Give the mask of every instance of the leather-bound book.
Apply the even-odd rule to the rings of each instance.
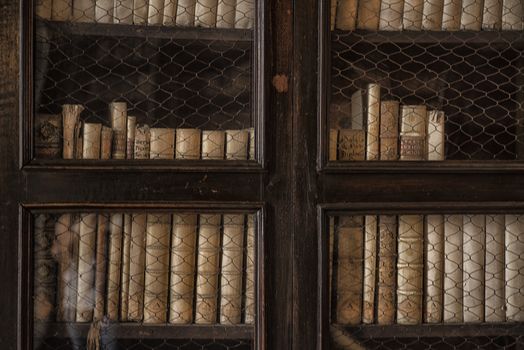
[[[134,159],[149,159],[150,155],[150,148],[151,136],[150,129],[148,125],[136,125],[135,135],[134,154]]]
[[[423,8],[422,29],[430,31],[440,31],[442,28],[443,11],[444,5],[444,0],[425,0]]]
[[[381,102],[380,127],[380,160],[398,160],[399,155],[398,148],[398,139],[399,131],[398,133],[399,115],[399,101],[390,100]]]
[[[120,293],[121,283],[122,252],[123,228],[123,214],[119,213],[114,213],[110,215],[109,224],[109,249],[107,281],[107,303],[106,301],[107,315],[108,319],[112,321],[117,321],[119,316]]]
[[[446,323],[463,323],[463,215],[446,215],[444,229],[444,255],[445,259],[444,266],[444,275],[443,288],[444,292],[443,299],[443,321]]]
[[[165,0],[164,3],[163,24],[165,26],[175,26],[176,24],[176,20],[178,0]]]
[[[504,277],[505,271],[505,245],[504,241],[505,233],[505,215],[486,215],[486,245],[485,268],[485,322],[505,322],[505,285],[506,281]]]
[[[217,13],[217,17],[216,28],[234,28],[235,22],[236,6],[237,0],[218,0]]]
[[[47,114],[37,114],[35,117],[35,125],[34,129],[35,133],[34,140],[35,138],[35,154],[36,158],[51,158],[56,159],[61,157],[62,153],[62,116],[58,114],[57,115]]]
[[[75,155],[81,122],[80,121],[80,115],[84,108],[82,105],[67,105],[63,105],[62,109],[63,141],[63,150],[62,154],[64,159],[74,159]]]
[[[339,129],[338,146],[338,160],[345,161],[352,161],[365,160],[365,155],[366,145],[365,134],[364,130],[344,129]]]
[[[82,159],[100,159],[101,151],[101,138],[102,124],[96,123],[84,123],[83,130],[83,136]]]
[[[338,7],[336,17],[336,28],[342,30],[346,30],[348,31],[356,29],[357,11],[357,0],[338,0]]]
[[[132,218],[132,214],[126,213],[123,220],[124,224],[123,231],[122,260],[121,278],[120,303],[120,321],[128,321],[129,301],[129,293],[130,271],[130,250],[131,246],[132,224],[133,226]]]
[[[519,0],[503,0],[502,15],[502,30],[523,30],[523,3]]]
[[[145,25],[148,23],[149,1],[150,0],[134,0],[133,3],[133,24],[138,25]]]
[[[442,29],[448,31],[456,31],[460,29],[462,8],[462,0],[444,0],[443,12],[442,25]]]
[[[424,246],[425,248],[425,306],[424,323],[441,323],[443,314],[443,291],[444,253],[444,215],[426,215],[426,237]]]
[[[82,22],[91,23],[95,22],[95,10],[96,6],[95,4],[95,0],[74,0],[73,3],[73,18],[72,18],[74,22]]]
[[[109,107],[110,109],[110,118],[111,126],[113,130],[113,144],[112,153],[113,159],[126,159],[127,139],[127,104],[124,102],[112,102]]]
[[[112,155],[112,142],[113,132],[111,128],[104,126],[103,125],[101,132],[101,150],[100,159],[105,160],[111,159]]]
[[[126,159],[134,159],[134,150],[136,134],[136,117],[132,116],[128,116],[127,121],[126,143]]]
[[[380,93],[381,89],[379,84],[369,84],[367,91],[367,124],[366,147],[366,160],[379,160],[380,154],[379,142],[380,130],[380,110],[381,100]]]
[[[195,12],[196,0],[178,0],[176,20],[176,26],[194,26],[195,20]]]
[[[102,320],[105,314],[105,300],[106,288],[107,268],[108,254],[107,254],[109,226],[109,214],[98,214],[97,222],[96,245],[96,256],[95,279],[95,304],[93,317],[93,321],[98,321]]]
[[[150,159],[174,159],[175,147],[175,129],[167,128],[150,128]]]
[[[150,25],[161,25],[163,24],[164,16],[164,0],[149,0],[148,13],[148,19],[147,23]]]
[[[358,1],[357,28],[366,30],[375,31],[378,29],[381,3],[380,0],[368,0],[364,1]]]
[[[362,319],[363,323],[368,324],[374,323],[375,297],[377,262],[377,240],[378,220],[377,216],[369,215],[365,215],[365,222],[364,247],[364,264],[363,287],[363,308]]]
[[[115,0],[114,7],[115,5],[114,14],[114,23],[125,24],[133,24],[133,9],[134,7],[133,0]]]
[[[483,13],[484,0],[462,0],[461,30],[479,31],[481,30]]]
[[[114,0],[96,0],[95,15],[95,21],[98,23],[113,23],[114,19],[114,12],[115,4]]]
[[[426,138],[427,116],[426,106],[422,105],[405,105],[401,107],[401,119],[400,142],[400,160],[424,160],[426,157]]]
[[[422,29],[423,11],[424,4],[424,0],[404,0],[403,23],[403,30],[419,31]]]
[[[145,287],[144,283],[145,275],[145,263],[146,251],[145,246],[146,242],[147,220],[147,214],[143,213],[133,213],[132,218],[131,239],[129,257],[129,291],[128,314],[128,321],[140,321],[143,319],[144,301],[144,293]]]
[[[176,131],[176,150],[175,155],[176,159],[190,159],[195,160],[200,158],[201,135],[201,131],[198,129],[187,129],[177,128]]]
[[[248,152],[249,132],[246,130],[226,130],[226,160],[248,160]]]
[[[402,23],[404,7],[404,0],[382,0],[381,5],[379,27],[380,30],[394,31],[398,31],[402,30]]]
[[[396,291],[396,259],[397,251],[396,247],[397,239],[397,220],[396,216],[390,215],[381,215],[379,218],[379,247],[378,256],[377,311],[377,324],[393,324],[395,319],[396,305],[395,301]]]

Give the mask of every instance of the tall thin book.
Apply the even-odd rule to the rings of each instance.
[[[194,26],[196,0],[178,0],[177,10],[176,15],[176,26]]]
[[[225,132],[221,130],[203,130],[202,133],[202,154],[201,156],[203,160],[223,160],[225,156]]]
[[[357,0],[338,0],[338,7],[336,17],[336,28],[342,30],[353,30],[356,28],[357,10]]]
[[[375,296],[377,256],[377,237],[378,223],[377,216],[370,215],[366,215],[365,218],[364,253],[364,265],[363,288],[363,310],[362,321],[366,324],[371,324],[374,322]]]
[[[464,322],[471,323],[484,321],[485,289],[484,271],[485,261],[485,244],[486,240],[485,223],[485,215],[463,215],[463,232],[464,236],[463,243],[463,311]]]
[[[52,248],[55,236],[54,223],[54,218],[44,214],[37,214],[34,220],[34,258],[33,262],[34,274],[34,316],[35,320],[46,321],[52,318],[55,305],[55,294],[57,277],[56,272],[56,262],[52,254]]]
[[[145,287],[144,283],[145,277],[145,255],[146,257],[145,245],[147,226],[147,214],[143,213],[132,214],[132,219],[131,236],[129,256],[129,285],[128,318],[129,321],[140,321],[143,319],[144,299],[144,293]]]
[[[95,17],[95,21],[98,23],[113,23],[114,17],[114,0],[96,0]]]
[[[425,30],[440,31],[442,28],[442,22],[443,14],[444,0],[424,0],[422,23],[422,29]]]
[[[404,0],[382,0],[381,5],[379,26],[379,30],[398,31],[402,29],[402,22],[404,6]]]
[[[217,10],[218,0],[197,0],[195,10],[195,27],[204,27],[209,28],[216,27],[217,15]]]
[[[122,266],[121,283],[120,306],[120,321],[128,321],[129,301],[129,293],[130,271],[130,250],[131,246],[132,224],[132,214],[126,213],[124,216],[123,239],[122,254]]]
[[[235,22],[236,6],[237,0],[218,0],[217,13],[217,17],[216,28],[234,28]]]
[[[93,318],[93,312],[95,305],[95,273],[96,251],[97,215],[94,213],[84,214],[79,215],[79,235],[78,264],[77,299],[76,322],[91,322]]]
[[[367,127],[366,150],[366,160],[379,160],[380,152],[379,146],[380,126],[380,99],[381,101],[380,93],[381,89],[379,84],[369,84],[367,91]]]
[[[133,9],[134,7],[133,0],[115,0],[114,19],[114,23],[127,24],[133,24]]]
[[[521,238],[524,237],[524,217],[521,215],[506,215],[505,220],[506,227],[505,234],[505,261],[506,265],[505,272],[505,278],[506,282],[505,289],[506,311],[506,322],[524,322],[524,293],[521,292],[524,288],[524,240]]]
[[[482,24],[482,30],[500,30],[502,27],[502,14],[503,0],[484,0],[484,6]]]
[[[462,215],[446,215],[444,229],[444,257],[445,255],[443,290],[444,290],[443,301],[443,321],[446,323],[459,323],[463,322],[463,219]]]
[[[442,29],[449,31],[456,31],[460,29],[461,18],[462,8],[462,0],[444,0],[443,12],[442,23]]]
[[[110,214],[109,229],[109,251],[108,266],[107,289],[107,300],[106,304],[107,310],[107,317],[112,321],[117,321],[118,319],[121,274],[122,258],[123,219],[123,214],[119,213]]]
[[[485,322],[501,322],[505,321],[505,280],[504,276],[505,264],[505,246],[504,242],[505,232],[505,215],[486,215],[486,245],[485,268]]]
[[[105,301],[106,285],[107,263],[108,230],[109,218],[108,214],[99,214],[97,221],[96,246],[96,259],[95,282],[95,305],[93,317],[93,321],[101,321],[105,314]]]
[[[374,31],[378,29],[379,22],[380,8],[380,0],[368,0],[366,1],[358,1],[358,9],[357,24],[357,28],[361,29]]]
[[[523,3],[519,0],[503,0],[502,17],[502,30],[523,30],[523,20],[522,18],[524,13],[523,10]]]
[[[443,295],[443,280],[444,262],[445,258],[444,253],[444,215],[426,215],[426,222],[425,257],[425,310],[424,323],[442,323]]]
[[[404,0],[403,25],[403,29],[406,30],[418,31],[422,29],[423,11],[424,4],[424,0]]]
[[[148,15],[148,19],[147,23],[150,25],[161,25],[163,24],[164,16],[164,0],[149,0]]]
[[[393,324],[395,319],[396,303],[395,304],[396,286],[396,255],[397,251],[396,247],[397,237],[397,220],[396,216],[382,215],[379,218],[379,239],[378,266],[377,321],[378,324]]]
[[[462,5],[461,28],[463,30],[480,31],[482,23],[484,0],[462,0]]]
[[[134,0],[133,5],[133,24],[138,25],[144,25],[148,23],[148,22],[149,0]]]
[[[237,0],[235,18],[235,28],[242,29],[250,29],[254,27],[255,15],[255,0]]]
[[[255,225],[255,215],[248,215],[247,220],[246,247],[246,273],[245,292],[244,303],[245,307],[244,312],[244,323],[249,324],[253,324],[255,321],[255,304],[256,306],[255,297],[256,293],[255,286],[256,288],[255,273],[256,246]]]

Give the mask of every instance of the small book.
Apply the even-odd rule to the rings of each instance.
[[[400,142],[400,160],[424,160],[426,152],[426,134],[427,116],[426,105],[406,105],[401,107],[401,119]]]
[[[428,112],[427,144],[427,160],[432,161],[439,161],[445,159],[445,134],[444,130],[445,126],[445,117],[443,111],[437,111],[433,110]]]
[[[109,216],[106,214],[99,214],[97,220],[96,247],[95,289],[95,304],[93,317],[93,321],[99,321],[103,320],[105,313],[105,300],[107,268],[107,260],[108,232]]]
[[[111,159],[112,153],[112,144],[113,132],[111,128],[104,126],[103,125],[101,132],[101,150],[100,159],[106,160]]]
[[[399,115],[399,101],[390,100],[381,102],[380,123],[380,160],[398,160],[398,139],[399,131],[398,133]]]
[[[524,286],[524,240],[521,238],[524,237],[524,217],[520,215],[505,215],[505,222],[506,227],[505,232],[505,277],[506,285],[505,283],[506,322],[524,322],[524,293],[522,293]]]
[[[126,159],[134,159],[134,148],[136,133],[136,117],[132,116],[128,116],[127,121],[126,147]]]
[[[444,257],[445,255],[443,288],[444,292],[443,299],[443,319],[444,323],[463,323],[463,219],[462,215],[445,215],[444,234]]]
[[[62,151],[64,159],[74,159],[75,155],[81,122],[80,121],[80,115],[84,108],[82,105],[69,105],[67,104],[62,106],[63,144],[63,151]]]
[[[122,257],[121,282],[120,297],[120,321],[128,321],[129,303],[129,293],[130,271],[130,250],[131,246],[132,224],[132,214],[126,213],[123,218],[123,234]]]
[[[404,7],[404,0],[382,0],[381,5],[379,25],[380,30],[394,31],[398,31],[402,30],[402,23]]]
[[[78,22],[95,23],[95,10],[96,6],[95,4],[95,0],[74,0],[73,3],[73,18],[72,18],[74,22]]]
[[[377,216],[365,215],[365,222],[364,247],[364,265],[363,288],[363,309],[362,320],[364,324],[370,324],[374,323],[375,295],[376,270],[377,262],[377,237],[378,223]]]
[[[96,244],[97,222],[97,215],[93,213],[79,215],[79,237],[78,260],[78,277],[77,286],[78,290],[77,295],[76,322],[91,322],[93,319],[93,312],[95,305],[95,282]]]
[[[397,251],[396,247],[397,237],[397,220],[396,216],[384,215],[379,216],[379,247],[378,256],[377,311],[377,323],[385,325],[394,323],[396,307],[395,299],[396,289],[396,259]]]
[[[171,225],[171,214],[147,214],[146,243],[145,274],[144,309],[144,323],[151,324],[165,323],[167,320],[168,308],[169,273],[169,269]]]
[[[151,134],[150,129],[148,125],[136,125],[135,135],[134,154],[134,159],[149,159],[150,155],[150,148]]]
[[[133,9],[134,7],[133,0],[115,0],[114,17],[114,23],[125,24],[133,24]],[[127,108],[126,111],[127,114]]]
[[[484,6],[482,24],[482,30],[501,30],[502,26],[502,16],[503,0],[484,0]]]
[[[144,302],[144,291],[145,287],[144,283],[145,259],[146,253],[145,249],[147,225],[147,214],[143,213],[132,214],[131,240],[129,254],[129,288],[128,317],[128,321],[140,321],[143,319]]]
[[[54,21],[70,21],[72,17],[73,14],[72,9],[72,0],[53,0],[52,3],[52,10],[51,19]]]
[[[423,266],[423,249],[424,221],[422,215],[399,215],[398,244],[397,279],[397,323],[402,324],[418,324],[422,323]]]
[[[480,31],[482,24],[483,10],[484,0],[462,0],[462,5],[461,28],[463,30]]]
[[[193,320],[193,311],[195,272],[195,263],[197,232],[197,222],[198,218],[197,214],[174,214],[172,231],[170,272],[171,276],[170,283],[170,295],[169,322],[175,324],[190,324]]]
[[[201,131],[198,129],[176,128],[176,140],[175,155],[176,159],[190,159],[195,160],[200,158]]]
[[[255,299],[256,292],[255,269],[256,250],[255,221],[255,215],[247,215],[247,222],[246,245],[246,274],[244,304],[244,324],[254,324],[256,312],[255,309],[256,304]]]
[[[381,102],[380,91],[381,89],[379,84],[369,84],[367,91],[367,123],[366,156],[366,160],[379,160],[379,154],[380,156],[379,147],[380,119],[380,108]]]
[[[225,132],[221,130],[203,130],[202,133],[202,160],[223,160],[225,156]]]
[[[148,15],[148,19],[147,23],[150,25],[162,25],[164,20],[164,0],[149,0]]]
[[[95,3],[96,4],[95,11],[95,21],[98,23],[113,23],[114,19],[114,15],[115,1],[113,0],[96,0]]]
[[[430,31],[440,31],[442,28],[443,11],[444,5],[444,0],[425,0],[423,6],[422,29]]]
[[[200,324],[214,324],[217,320],[218,279],[219,271],[220,245],[220,232],[221,216],[214,214],[202,214],[199,218],[198,245],[197,267],[195,323]]]
[[[249,132],[246,130],[226,130],[226,160],[248,160],[248,153]]]
[[[519,0],[503,0],[502,15],[502,30],[523,30],[523,3]]]
[[[486,240],[485,229],[485,215],[463,215],[463,232],[464,236],[463,241],[463,314],[464,322],[469,323],[480,322],[484,322],[485,286],[484,274],[485,254],[485,244]]]
[[[112,102],[109,107],[110,109],[110,117],[111,127],[113,131],[113,142],[112,153],[113,159],[126,159],[127,137],[127,104],[124,102]]]
[[[448,31],[456,31],[460,29],[461,20],[462,4],[462,0],[444,0],[443,10],[442,25],[442,29]]]
[[[178,0],[177,10],[176,15],[176,26],[194,26],[196,0]]]
[[[166,26],[175,26],[176,24],[177,6],[178,0],[165,0],[164,3],[164,7],[163,24]]]
[[[236,10],[235,17],[235,28],[240,29],[251,29],[254,27],[255,15],[255,0],[237,0]]]
[[[174,159],[175,137],[175,129],[167,128],[150,128],[150,159]]]
[[[122,255],[123,223],[123,214],[119,213],[110,214],[109,225],[109,246],[107,288],[107,300],[106,304],[107,310],[107,316],[110,321],[118,321],[119,311],[120,282],[121,277]]]
[[[236,6],[237,0],[218,0],[217,13],[217,17],[216,28],[234,28],[235,24]]]
[[[365,134],[364,130],[344,129],[339,130],[338,145],[338,159],[342,161],[354,161],[365,160],[365,148],[366,144],[365,139]]]
[[[46,20],[51,20],[52,16],[52,0],[37,0],[36,3],[36,15],[40,18]]]
[[[357,0],[338,0],[338,7],[336,17],[336,28],[342,30],[346,30],[348,31],[356,29],[357,9]]]
[[[37,114],[35,117],[34,137],[35,147],[35,154],[36,158],[60,158],[62,154],[62,116],[58,114],[57,115],[49,114]]]
[[[83,144],[82,159],[100,159],[101,151],[101,138],[102,124],[96,123],[84,123],[83,130]]]
[[[381,2],[380,0],[367,0],[365,1],[358,1],[357,29],[360,29],[374,31],[378,30],[380,12]]]
[[[133,24],[138,25],[146,25],[148,22],[149,0],[134,0],[133,5]],[[168,1],[170,0],[165,0]]]
[[[422,29],[423,11],[424,4],[424,0],[404,0],[403,23],[403,30],[419,31]]]
[[[216,27],[217,15],[217,10],[218,0],[197,0],[195,10],[195,26],[200,27],[211,28]]]
[[[485,268],[485,322],[504,322],[506,317],[505,312],[505,284],[506,282],[504,277],[505,263],[504,254],[505,256],[505,245],[504,241],[505,233],[505,219],[504,215],[486,215],[486,245]]]
[[[337,129],[330,129],[329,132],[329,147],[328,160],[331,161],[336,161],[337,159],[338,139],[339,130]]]
[[[52,254],[52,248],[55,240],[54,219],[47,215],[43,214],[37,214],[34,219],[34,252],[33,256],[34,280],[34,319],[38,321],[48,321],[52,319],[53,313],[55,306],[55,296],[57,276],[56,262]]]
[[[442,323],[443,296],[443,290],[444,252],[444,215],[426,215],[426,223],[425,256],[425,308],[424,323]]]

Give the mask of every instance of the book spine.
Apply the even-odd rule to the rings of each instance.
[[[339,160],[347,161],[351,160],[352,161],[365,160],[366,146],[365,134],[364,130],[340,129],[339,134],[338,150]]]
[[[91,23],[95,22],[95,10],[96,6],[95,4],[95,0],[73,0],[73,21],[78,22],[82,22]]]
[[[170,271],[171,275],[170,284],[170,309],[169,322],[175,324],[190,324],[193,320],[193,303],[195,272],[195,260],[197,229],[197,214],[174,214],[173,219],[171,253],[171,266]]]
[[[503,0],[484,0],[484,6],[482,24],[482,30],[501,30],[502,26],[502,14]]]
[[[403,29],[405,30],[420,31],[422,28],[423,10],[424,4],[424,0],[404,0],[403,23]]]
[[[101,132],[101,150],[100,159],[106,160],[111,159],[112,153],[112,142],[113,132],[111,128],[104,126],[103,125]]]
[[[54,221],[48,215],[40,214],[34,218],[34,258],[33,262],[34,274],[34,319],[38,321],[47,321],[51,319],[53,311],[55,307],[55,295],[57,275],[55,260],[51,254],[54,240]]]
[[[143,318],[144,302],[144,296],[145,262],[145,244],[147,225],[147,214],[132,214],[132,220],[131,237],[129,259],[129,291],[128,314],[128,321],[141,321]]]
[[[217,15],[217,19],[216,28],[234,28],[235,23],[236,5],[237,0],[218,0]]]
[[[37,0],[36,3],[36,15],[40,18],[46,20],[51,20],[52,16],[52,0]]]
[[[358,90],[352,94],[351,99],[351,129],[358,130],[364,130],[364,111],[363,92],[362,90]]]
[[[226,130],[226,160],[248,160],[248,150],[249,134],[247,130]]]
[[[60,115],[37,114],[35,117],[35,156],[38,158],[60,158],[62,151],[62,116]]]
[[[379,160],[379,154],[380,156],[379,147],[380,119],[380,84],[368,84],[367,103],[367,125],[366,156],[366,160]]]
[[[445,122],[444,111],[429,111],[428,114],[427,146],[427,160],[432,161],[439,161],[445,159],[445,135],[444,128]]]
[[[442,29],[449,31],[456,31],[460,29],[460,25],[462,8],[462,0],[444,0],[443,12],[442,23]]]
[[[338,139],[339,130],[335,129],[330,129],[329,134],[329,147],[328,160],[331,161],[336,161],[337,159]]]
[[[424,320],[425,323],[442,323],[443,295],[443,282],[444,260],[444,215],[427,215],[426,220],[425,261],[425,300],[426,310]]]
[[[401,215],[399,219],[398,246],[397,277],[397,323],[402,324],[420,324],[422,320],[423,260],[423,247],[424,221],[422,215]]]
[[[235,17],[235,28],[240,29],[251,29],[254,27],[255,13],[255,0],[237,0],[236,10]]]
[[[149,0],[134,0],[133,5],[133,24],[138,25],[146,25],[148,21]]]
[[[164,5],[164,11],[163,24],[166,26],[172,26],[176,25],[176,18],[177,12],[178,0],[165,0]]]
[[[101,149],[101,136],[102,124],[94,123],[84,123],[83,130],[83,136],[82,159],[100,159]]]
[[[335,25],[337,8],[338,0],[331,0],[330,5],[330,29],[332,32],[335,28]]]
[[[177,26],[194,26],[196,0],[178,0],[177,10],[176,23]]]
[[[462,3],[461,29],[463,30],[480,31],[482,24],[482,15],[484,0],[463,0]]]
[[[444,254],[445,258],[443,288],[444,292],[443,299],[443,321],[446,323],[459,323],[463,322],[463,231],[463,219],[462,215],[446,215],[444,227]]]
[[[397,248],[396,250],[397,234],[397,223],[396,216],[383,215],[379,217],[380,224],[379,229],[378,275],[377,312],[377,323],[386,325],[394,323],[396,310],[395,306],[396,276],[396,266],[395,268]]]
[[[217,10],[218,0],[197,0],[195,10],[195,26],[200,27],[211,28],[216,27],[217,15]]]
[[[110,105],[110,116],[111,126],[113,130],[113,147],[112,154],[114,159],[126,159],[127,137],[126,133],[127,131],[127,104],[124,102],[112,102]]]
[[[133,9],[134,7],[133,0],[115,0],[114,17],[114,23],[125,24],[133,24]]]
[[[175,129],[167,128],[150,128],[150,159],[174,159],[175,135]]]
[[[485,269],[485,322],[505,322],[505,280],[504,276],[505,264],[504,256],[505,252],[504,235],[505,237],[505,219],[504,215],[486,215],[486,246]]]
[[[255,324],[255,314],[256,316],[255,308],[256,304],[255,299],[256,292],[255,269],[256,250],[255,221],[255,215],[248,215],[247,220],[246,245],[246,274],[245,291],[244,306],[245,304],[244,313],[244,324]]]
[[[221,215],[200,215],[200,222],[198,236],[197,276],[196,289],[196,302],[195,323],[200,324],[212,324],[216,322],[217,318],[218,275],[219,273],[220,239],[220,229]]]
[[[70,21],[72,16],[72,0],[53,0],[52,5],[52,12],[51,17],[53,21]]]
[[[144,126],[137,125],[135,132],[134,156],[134,159],[149,159],[150,155],[150,150],[151,134],[150,129],[148,125],[142,125]]]
[[[132,116],[127,117],[127,121],[126,152],[126,158],[129,159],[134,159],[134,148],[136,133],[136,117]]]
[[[523,30],[523,6],[520,0],[503,0],[502,17],[502,30]]]
[[[202,133],[202,159],[206,159],[223,160],[225,155],[225,132],[220,130],[204,130]]]
[[[394,31],[398,31],[402,30],[402,22],[404,6],[404,0],[382,0],[381,5],[379,25],[380,30]]]
[[[124,222],[123,233],[122,260],[121,284],[120,299],[120,321],[128,321],[129,301],[129,293],[130,271],[130,255],[131,241],[132,227],[133,223],[131,214],[124,214],[123,224]]]
[[[364,256],[363,296],[363,307],[362,320],[364,324],[372,324],[374,321],[375,297],[376,274],[377,268],[377,231],[378,227],[377,216],[366,215],[365,220]]]
[[[99,214],[97,220],[96,247],[96,259],[95,282],[95,305],[93,317],[93,321],[99,321],[103,319],[105,312],[105,298],[106,284],[107,262],[108,229],[109,217],[107,214]]]
[[[148,15],[148,24],[151,25],[162,25],[164,20],[164,0],[149,0]]]
[[[406,105],[401,107],[401,121],[400,144],[400,160],[424,160],[426,152],[426,133],[427,115],[426,106],[422,105]]]
[[[107,310],[107,316],[110,321],[117,321],[118,318],[120,287],[121,269],[122,261],[122,248],[123,226],[123,214],[117,213],[119,214],[111,214],[109,224],[109,249],[108,266],[107,289],[107,300],[106,304]]]
[[[82,159],[83,157],[83,134],[82,136],[81,131],[83,128],[84,121],[83,123],[82,121],[77,124],[77,128],[75,130],[75,144],[74,155],[74,159]]]
[[[381,104],[380,127],[380,160],[398,160],[398,135],[399,113],[399,101],[383,101]]]
[[[338,238],[337,257],[337,287],[338,291],[337,296],[336,317],[337,323],[344,324],[360,324],[362,320],[363,268],[363,217],[339,217],[337,233]]]
[[[249,160],[256,160],[256,136],[255,129],[256,128],[252,127],[248,129],[247,129],[249,133]]]
[[[93,318],[94,302],[95,298],[94,289],[95,279],[96,245],[97,219],[97,215],[93,213],[87,214],[80,214],[79,229],[79,245],[78,276],[77,287],[78,289],[77,296],[76,322],[91,322]]]
[[[195,160],[200,158],[201,138],[201,131],[198,129],[176,129],[176,153],[175,155],[176,159],[191,159]]]
[[[505,271],[505,280],[506,322],[524,322],[524,295],[522,292],[524,288],[524,240],[521,238],[524,237],[524,217],[520,215],[505,215],[505,222],[506,226],[505,235],[505,244],[506,248],[505,255],[505,260],[506,264]]]
[[[358,1],[357,29],[369,30],[374,31],[378,29],[380,9],[380,0],[369,0],[365,1]]]
[[[114,17],[114,8],[115,4],[114,0],[96,0],[95,15],[95,21],[98,23],[113,23]]]
[[[485,253],[485,242],[486,237],[485,230],[485,215],[464,215],[463,220],[463,232],[464,236],[463,241],[463,314],[464,322],[472,323],[484,321],[485,287],[484,273]]]
[[[357,10],[357,0],[338,0],[338,7],[336,17],[336,28],[342,30],[353,30],[356,28]]]
[[[80,115],[84,108],[82,105],[63,105],[62,109],[63,141],[63,150],[62,154],[64,159],[74,159],[75,152],[78,132],[80,121]]]
[[[440,31],[442,28],[442,22],[443,14],[444,0],[425,0],[423,8],[422,29],[425,30],[436,31]]]

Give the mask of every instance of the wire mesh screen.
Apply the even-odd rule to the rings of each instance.
[[[256,243],[255,218],[253,214],[232,213],[228,214],[151,212],[109,213],[86,213],[36,214],[34,218],[33,264],[34,268],[34,349],[253,349],[255,314],[255,249]]]
[[[329,219],[329,268],[324,270],[329,274],[329,318],[332,348],[339,349],[522,349],[524,343],[524,215],[476,214],[389,215],[337,216]]]

